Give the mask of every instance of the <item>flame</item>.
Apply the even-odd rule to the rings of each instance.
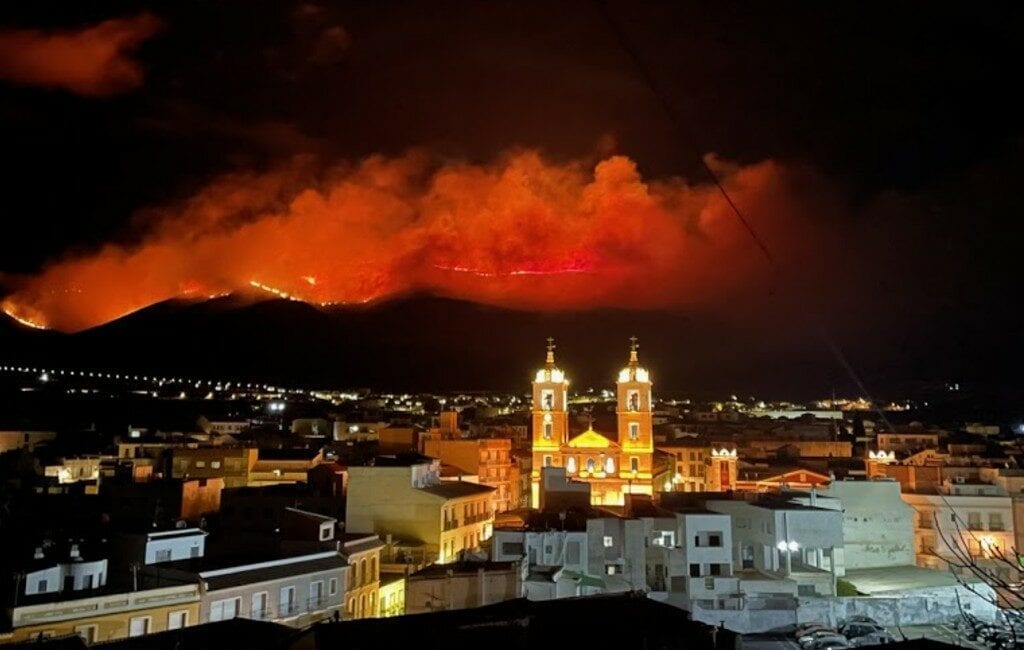
[[[151,228],[136,247],[108,244],[93,252],[52,262],[37,275],[15,279],[14,292],[2,302],[4,310],[32,322],[68,332],[89,328],[154,303],[179,296],[214,296],[250,287],[279,298],[321,305],[363,304],[410,291],[423,291],[513,308],[566,309],[611,306],[639,308],[687,305],[718,296],[764,272],[764,265],[715,187],[674,178],[644,180],[631,159],[614,155],[595,164],[547,161],[535,150],[508,153],[489,165],[437,164],[420,151],[393,158],[375,156],[314,174],[301,159],[266,173],[233,174],[218,178],[186,201],[146,211]],[[764,232],[789,231],[796,212],[793,188],[807,182],[773,161],[742,167],[712,160],[734,198]]]
[[[30,328],[42,330],[48,329],[47,327],[31,319],[19,316],[8,308],[4,308],[3,310],[6,315],[20,324]]]

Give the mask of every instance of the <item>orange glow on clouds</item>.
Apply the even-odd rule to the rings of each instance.
[[[393,158],[375,156],[319,174],[314,182],[306,161],[298,161],[267,173],[232,174],[219,178],[183,203],[143,212],[149,228],[137,246],[109,244],[92,253],[55,261],[35,276],[20,278],[1,307],[19,318],[68,332],[93,327],[156,302],[176,297],[203,297],[243,290],[322,305],[360,304],[416,290],[508,307],[551,310],[608,306],[648,308],[693,304],[738,285],[767,267],[715,188],[674,178],[644,181],[630,158],[615,155],[597,163],[547,161],[535,151],[511,152],[490,165],[436,164],[420,151]],[[759,228],[770,233],[792,217],[791,170],[770,161],[746,167],[731,166],[711,159],[733,196]]]
[[[143,84],[144,73],[142,67],[128,56],[138,45],[159,31],[160,21],[149,13],[138,16],[108,20],[86,28],[75,30],[0,29],[0,79],[26,85],[60,88],[85,96],[105,96],[130,90]]]

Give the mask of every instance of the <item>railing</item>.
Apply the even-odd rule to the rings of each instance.
[[[481,522],[490,519],[492,515],[488,512],[486,512],[468,516],[465,519],[465,525]]]
[[[1005,532],[1006,529],[1002,523],[995,524],[990,522],[988,529],[989,531],[996,532]]]
[[[443,522],[443,531],[449,531],[459,527],[460,525],[457,519],[453,519],[451,520],[447,520]]]
[[[327,599],[323,596],[316,596],[308,599],[308,610],[310,611],[322,609]]]
[[[291,603],[279,605],[278,617],[285,617],[302,613],[303,609],[301,605],[297,602],[293,602]]]

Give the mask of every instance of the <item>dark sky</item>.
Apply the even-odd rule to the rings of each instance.
[[[205,0],[149,4],[147,22],[128,27],[145,34],[123,56],[141,68],[103,85],[54,81],[54,73],[4,71],[4,66],[27,65],[4,50],[4,35],[76,30],[142,14],[140,3],[5,3],[0,10],[0,140],[6,160],[0,179],[5,232],[0,239],[0,282],[11,290],[50,261],[112,241],[131,244],[146,233],[146,208],[179,203],[227,172],[263,173],[303,153],[327,166],[422,147],[438,159],[486,163],[510,148],[537,148],[554,161],[595,159],[612,152],[632,157],[645,179],[678,176],[705,183],[700,157],[709,151],[740,166],[771,160],[803,170],[815,208],[811,223],[769,237],[783,272],[765,266],[748,290],[665,316],[661,328],[682,335],[703,369],[771,386],[775,371],[834,363],[822,340],[841,346],[853,366],[877,381],[961,378],[1016,382],[1024,334],[1015,304],[1020,301],[1021,110],[1017,98],[1022,39],[1020,10],[983,3],[819,3],[449,2],[212,2]],[[608,22],[611,17],[664,92],[657,98]],[[813,382],[836,371],[799,372]],[[815,263],[801,265],[810,250]],[[701,357],[704,344],[718,347]]]

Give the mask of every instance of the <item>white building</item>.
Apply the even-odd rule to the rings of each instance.
[[[617,517],[593,511],[586,513],[573,511],[565,513],[533,513],[526,527],[522,529],[495,529],[492,547],[492,560],[505,562],[525,559],[524,597],[540,600],[597,593],[646,590],[644,524],[640,520]]]
[[[789,502],[786,496],[766,495],[753,502],[738,500],[707,500],[706,506],[709,510],[730,514],[732,521],[734,563],[741,570],[754,570],[795,581],[800,595],[835,596],[835,581],[845,573],[842,513],[837,510]]]
[[[41,548],[35,551],[35,568],[24,573],[24,594],[29,595],[64,592],[83,591],[97,588],[107,585],[108,563],[106,558],[87,560],[82,558],[78,545],[72,544],[67,560],[59,561],[47,560]]]
[[[867,481],[835,481],[821,491],[817,501],[819,507],[832,507],[833,500],[843,513],[844,565],[846,570],[915,565],[914,525],[915,511],[901,497],[901,485],[894,480],[876,480]],[[797,500],[809,504],[809,498]]]
[[[963,479],[957,479],[929,492],[905,492],[902,497],[916,512],[915,536],[917,565],[925,567],[944,569],[951,565],[955,572],[962,562],[956,559],[955,549],[968,553],[974,561],[1005,580],[1016,580],[1007,564],[993,558],[1003,552],[1011,554],[1015,545],[1014,532],[1013,501],[1002,486],[983,483],[970,483]]]

